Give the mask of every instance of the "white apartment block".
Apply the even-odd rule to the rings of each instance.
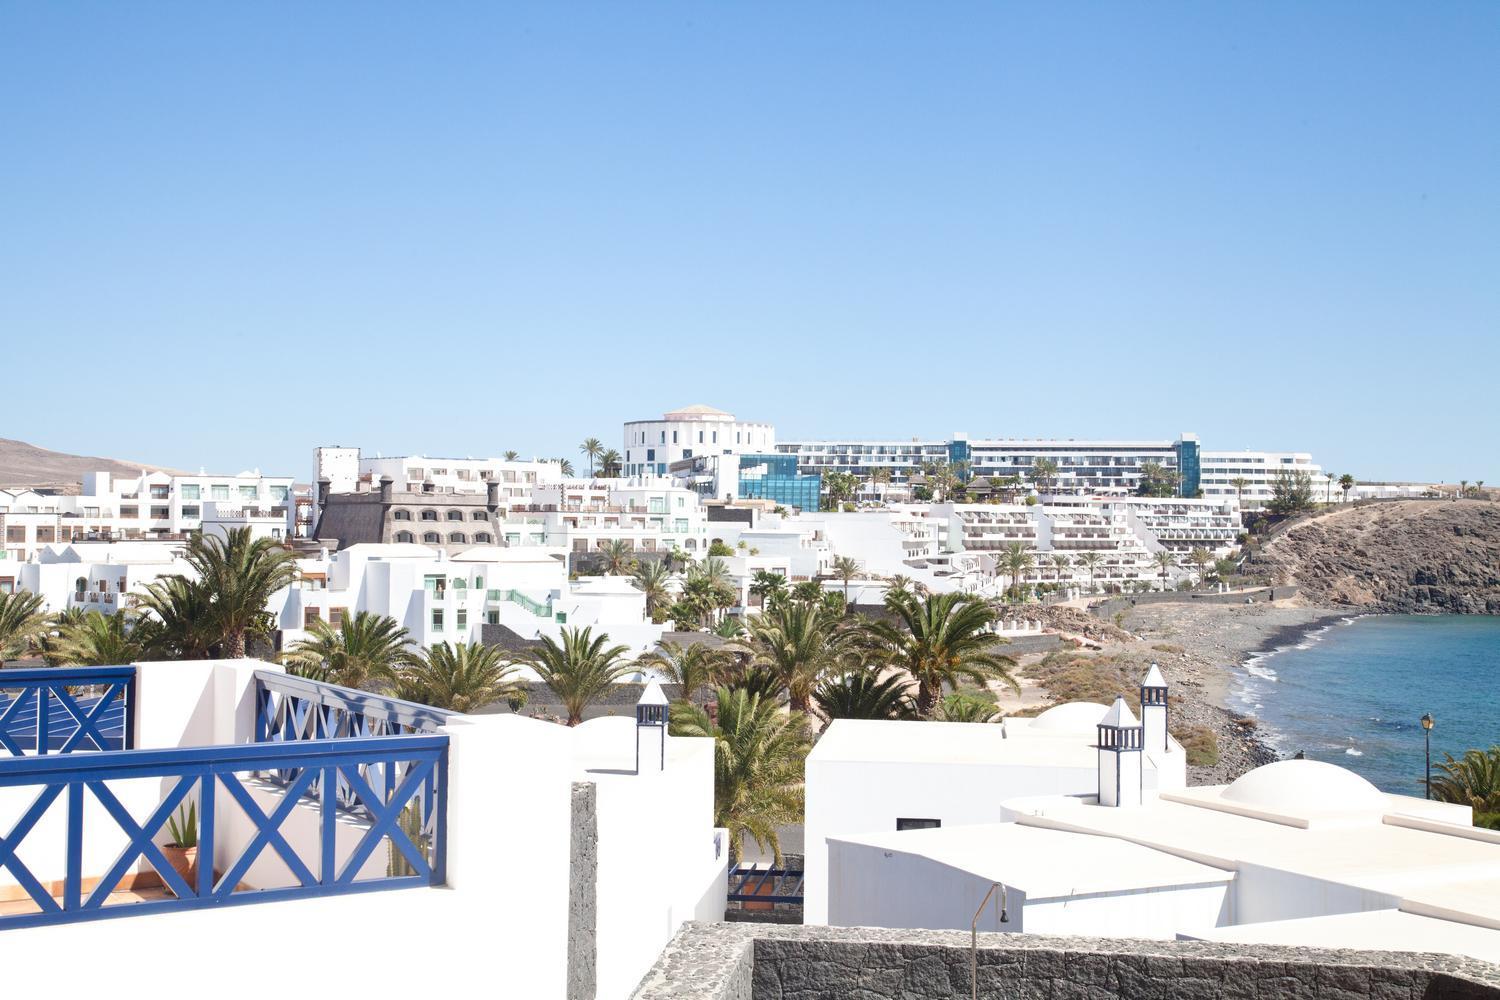
[[[44,610],[52,614],[71,609],[100,612],[107,615],[132,607],[147,585],[164,576],[190,573],[190,566],[182,560],[179,541],[139,541],[113,542],[82,541],[44,546],[29,562],[0,561],[0,594],[25,590],[43,597]]]
[[[637,552],[667,552],[677,549],[695,556],[707,552],[709,529],[698,493],[658,476],[598,482],[573,480],[537,486],[527,503],[512,503],[501,530],[506,545],[543,545],[575,553],[595,552],[611,541],[623,541]]]
[[[624,424],[622,459],[624,476],[666,475],[672,464],[700,456],[771,452],[775,450],[775,429],[771,424],[739,421],[732,414],[703,405],[692,405],[666,413],[661,418],[630,421]]]
[[[441,458],[422,455],[408,456],[364,456],[358,448],[318,447],[314,456],[314,484],[328,480],[330,493],[348,493],[378,485],[383,478],[390,478],[397,492],[471,493],[484,494],[490,482],[499,483],[501,500],[525,499],[536,485],[561,482],[564,477],[559,463],[553,461],[519,460],[510,461],[502,458]]]
[[[49,494],[30,490],[0,491],[0,524],[4,530],[5,559],[24,563],[45,545],[88,540],[183,540],[204,527],[205,519],[253,522],[278,539],[294,536],[294,516],[291,477],[266,477],[257,471],[226,475],[175,476],[157,472],[121,479],[103,471],[85,474],[80,495]]]
[[[1339,488],[1312,458],[1310,453],[1241,451],[1203,451],[1201,459],[1200,487],[1205,498],[1235,498],[1243,510],[1260,509],[1271,499],[1277,479],[1284,473],[1291,474],[1306,473],[1310,479],[1314,501],[1339,500]],[[1246,481],[1242,489],[1237,489],[1234,483],[1238,478]]]

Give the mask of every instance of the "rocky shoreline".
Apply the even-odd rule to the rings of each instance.
[[[1173,603],[1139,606],[1126,614],[1123,626],[1139,638],[1122,646],[1143,646],[1152,651],[1178,698],[1175,704],[1181,723],[1205,726],[1213,731],[1218,740],[1219,760],[1214,766],[1191,766],[1188,775],[1191,784],[1226,784],[1252,768],[1280,759],[1280,754],[1257,735],[1256,719],[1227,707],[1229,695],[1244,664],[1254,656],[1299,643],[1307,634],[1358,614],[1352,609],[1300,606],[1290,602],[1243,605]]]

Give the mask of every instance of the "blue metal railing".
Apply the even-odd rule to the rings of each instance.
[[[36,911],[0,916],[0,928],[59,923],[144,913],[438,884],[445,882],[448,737],[441,735],[407,735],[160,750],[128,750],[102,754],[20,757],[0,765],[0,788],[37,787],[37,796],[10,830],[0,835],[0,865],[30,897]],[[43,884],[50,872],[34,873],[17,853],[40,819],[61,798],[67,811],[64,877],[59,886]],[[128,844],[107,872],[97,876],[82,871],[85,792],[101,804],[113,823],[110,835],[124,834]],[[199,825],[196,873],[179,874],[158,845],[168,822],[196,790]],[[305,859],[291,844],[282,828],[314,783],[322,789],[317,799],[320,815],[317,857]],[[133,818],[107,783],[129,778],[177,779],[143,823]],[[256,833],[232,858],[215,843],[216,799],[224,792],[254,825]],[[175,898],[105,904],[139,860],[148,863]],[[240,884],[255,861],[270,847],[290,871],[294,885],[258,889]],[[263,812],[241,776],[265,772],[288,772],[296,775],[270,814]],[[339,817],[356,808],[363,829],[352,849],[339,860],[338,831],[350,829]],[[390,857],[385,877],[370,877],[365,870],[380,844],[387,843]],[[364,773],[375,764],[399,779],[385,791],[365,780]],[[354,807],[336,800],[332,790],[348,789],[356,801]]]
[[[27,755],[66,754],[82,750],[100,751],[130,749],[133,745],[136,668],[125,666],[51,668],[0,671],[0,758]],[[101,689],[97,694],[83,695],[79,689]]]
[[[803,901],[804,871],[800,869],[789,869],[771,864],[761,869],[758,864],[745,865],[741,864],[735,866],[729,873],[729,885],[728,900],[732,902],[772,904],[780,903],[801,905]]]

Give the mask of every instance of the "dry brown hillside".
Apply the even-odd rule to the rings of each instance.
[[[86,472],[107,471],[114,475],[135,476],[143,470],[173,472],[178,471],[164,467],[105,458],[81,456],[51,451],[20,441],[0,438],[0,487],[59,488],[76,492]]]
[[[1500,503],[1483,500],[1412,500],[1364,505],[1341,509],[1295,524],[1271,540],[1249,560],[1251,569],[1269,574],[1278,582],[1299,584],[1303,595],[1316,603],[1386,613],[1500,613]]]

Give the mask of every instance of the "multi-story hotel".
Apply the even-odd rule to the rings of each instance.
[[[625,476],[666,475],[672,464],[701,456],[772,452],[775,442],[775,428],[770,424],[739,421],[732,414],[699,404],[665,413],[661,418],[630,421],[624,424],[623,472]]]
[[[489,482],[499,483],[499,496],[506,500],[529,496],[532,488],[541,484],[561,482],[564,477],[558,461],[508,460],[500,458],[440,458],[421,455],[409,456],[364,456],[358,448],[320,447],[315,450],[315,483],[327,481],[332,494],[357,492],[361,485],[372,486],[389,476],[397,490],[410,492],[463,493],[486,494]]]
[[[119,479],[104,471],[85,474],[80,495],[63,495],[28,490],[0,491],[0,524],[4,533],[4,558],[24,562],[44,545],[85,540],[183,539],[212,522],[256,522],[279,538],[293,535],[292,477],[266,477],[256,471],[227,475],[172,475],[160,472],[145,473],[135,478]]]

